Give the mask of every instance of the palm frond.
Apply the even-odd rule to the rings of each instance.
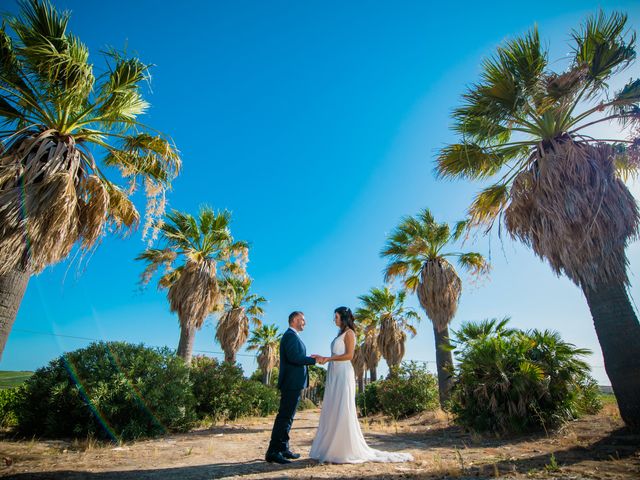
[[[505,207],[509,199],[509,187],[504,184],[495,184],[483,189],[475,198],[472,204],[469,208],[468,213],[471,225],[475,226],[486,225],[490,227],[499,214]]]
[[[490,269],[489,263],[486,260],[480,253],[474,252],[469,252],[458,255],[458,262],[460,266],[474,275],[482,275],[488,273]]]
[[[615,12],[608,15],[601,11],[596,15],[592,15],[577,29],[572,32],[572,36],[575,43],[574,50],[574,64],[579,65],[586,65],[588,69],[587,74],[593,91],[596,91],[606,85],[606,80],[613,74],[627,67],[635,58],[635,34],[627,35],[626,28],[628,18],[626,14]]]
[[[477,144],[467,143],[461,144],[454,144],[444,147],[438,155],[436,171],[439,177],[462,177],[472,179],[481,179],[490,177],[496,174],[506,163],[510,158],[505,156],[495,149],[488,149]]]

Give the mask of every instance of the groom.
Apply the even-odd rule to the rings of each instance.
[[[289,327],[282,337],[280,344],[280,367],[277,387],[281,390],[281,396],[279,410],[274,423],[270,442],[265,458],[267,462],[274,462],[282,464],[291,463],[291,459],[296,459],[301,456],[289,450],[289,434],[299,400],[302,389],[308,386],[308,375],[307,366],[316,364],[316,359],[306,355],[306,348],[299,336],[305,326],[305,318],[303,312],[295,311],[289,315]]]

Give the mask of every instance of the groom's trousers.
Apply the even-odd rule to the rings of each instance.
[[[301,390],[281,390],[281,396],[279,410],[275,420],[272,432],[271,439],[267,453],[274,453],[283,452],[289,450],[289,434],[301,394]]]

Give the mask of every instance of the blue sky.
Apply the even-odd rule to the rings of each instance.
[[[180,7],[169,1],[98,1],[56,0],[56,6],[73,10],[70,28],[90,47],[95,65],[102,64],[98,52],[106,46],[125,48],[153,65],[150,100],[152,107],[143,121],[171,135],[182,152],[184,168],[169,197],[170,207],[195,213],[203,203],[233,211],[233,234],[252,243],[249,268],[257,292],[269,298],[265,321],[285,327],[287,314],[296,308],[306,312],[308,326],[303,336],[309,351],[326,354],[335,332],[331,314],[337,305],[357,306],[357,296],[382,283],[383,262],[378,255],[387,234],[402,217],[428,206],[440,221],[460,220],[480,183],[435,181],[432,163],[437,149],[455,138],[449,130],[450,114],[467,84],[476,80],[481,59],[490,54],[500,42],[537,24],[549,47],[551,59],[560,63],[569,51],[569,31],[598,7],[628,11],[632,27],[640,26],[640,5],[636,2],[549,1],[527,2],[355,2],[238,1],[230,2],[183,2]],[[145,247],[138,233],[125,239],[106,237],[92,256],[81,263],[61,263],[32,279],[0,365],[2,369],[35,369],[62,352],[87,345],[88,341],[31,332],[176,346],[179,334],[177,318],[169,313],[165,294],[151,287],[141,293],[136,286],[142,266],[132,259]],[[558,329],[566,340],[593,350],[594,376],[607,384],[591,319],[581,291],[566,279],[557,277],[526,248],[505,238],[501,242],[494,236],[466,246],[491,257],[493,268],[490,278],[475,286],[466,281],[454,328],[464,321],[509,315],[516,327]],[[435,360],[431,323],[424,315],[416,338],[409,340],[406,359]],[[213,319],[197,335],[196,350],[220,351],[214,340]],[[637,303],[640,247],[636,241],[629,249],[634,296]],[[247,373],[257,368],[253,357],[240,357]],[[622,75],[621,82],[640,75],[638,66]],[[3,2],[4,9],[16,11],[14,2]],[[640,199],[640,187],[636,183],[631,190]]]

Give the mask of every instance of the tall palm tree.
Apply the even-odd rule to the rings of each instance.
[[[623,181],[626,176],[637,173],[640,166],[640,79],[631,80],[619,92],[612,92],[608,85],[614,76],[631,65],[635,59],[635,35],[627,29],[627,15],[600,13],[587,19],[572,35],[572,55],[564,71],[553,71],[536,29],[499,47],[493,57],[484,61],[480,80],[463,95],[463,105],[454,112],[455,128],[462,142],[444,147],[437,160],[437,171],[441,176],[480,179],[494,178],[493,183],[478,194],[469,209],[471,224],[491,228],[497,218],[502,218],[509,234],[532,248],[536,255],[548,261],[554,273],[565,275],[582,289],[590,309],[605,361],[605,367],[617,399],[622,418],[631,427],[640,428],[640,325],[629,299],[626,248],[628,240],[637,236],[640,217],[637,203]],[[618,121],[627,133],[597,138],[586,128]]]
[[[372,288],[369,293],[359,297],[365,309],[370,310],[379,322],[379,334],[377,340],[379,350],[388,365],[392,376],[400,364],[405,354],[407,332],[413,336],[417,333],[413,322],[419,321],[419,316],[414,310],[404,305],[407,293],[404,289],[395,294],[387,286],[383,288]]]
[[[364,333],[364,337],[362,345],[362,352],[366,367],[369,371],[369,377],[371,382],[377,381],[377,368],[381,355],[378,345],[379,324],[379,320],[375,314],[368,309],[360,307],[356,311],[355,316],[359,325],[361,325]]]
[[[351,361],[355,374],[357,383],[358,391],[363,393],[364,389],[366,372],[367,367],[363,349],[364,343],[364,334],[362,330],[358,329],[353,357]]]
[[[262,383],[269,386],[271,379],[271,373],[273,369],[278,366],[279,358],[278,352],[279,344],[282,334],[279,333],[278,328],[274,323],[269,325],[263,325],[253,331],[248,343],[247,351],[258,350],[259,352],[257,359],[259,367],[262,373]]]
[[[67,30],[69,13],[60,13],[46,0],[20,1],[21,12],[18,16],[6,18],[0,27],[0,122],[4,128],[0,132],[0,296],[0,352],[1,356],[31,275],[66,258],[75,244],[84,251],[91,249],[104,233],[106,223],[114,230],[134,228],[139,222],[139,215],[129,196],[139,182],[144,183],[148,200],[145,227],[163,213],[165,192],[180,169],[180,157],[171,142],[138,122],[138,117],[146,111],[148,104],[143,98],[142,86],[148,79],[149,66],[137,59],[112,52],[106,54],[106,70],[96,78],[87,47]],[[120,170],[120,181],[111,173],[107,174],[107,166]]]
[[[241,241],[234,241],[229,228],[231,216],[227,211],[217,212],[206,206],[201,208],[198,218],[175,210],[167,214],[159,229],[159,240],[165,248],[148,248],[135,259],[149,263],[141,275],[141,283],[145,286],[162,266],[164,270],[159,280],[159,288],[166,288],[171,312],[177,312],[181,330],[177,353],[189,365],[191,361],[195,333],[203,324],[205,319],[211,312],[221,308],[225,300],[224,295],[219,287],[219,280],[230,274],[241,276],[244,272],[248,255],[248,245]]]
[[[235,363],[237,353],[248,338],[250,321],[256,328],[261,326],[261,316],[265,313],[262,304],[266,303],[266,298],[250,293],[252,283],[251,279],[244,277],[230,276],[221,281],[221,290],[225,299],[224,311],[218,321],[216,331],[216,338],[225,353],[225,362]]]
[[[464,231],[465,222],[459,222],[453,232],[447,223],[437,223],[429,210],[424,208],[417,216],[404,218],[389,237],[381,255],[388,258],[389,262],[385,269],[386,280],[401,278],[405,287],[412,292],[416,292],[421,305],[433,325],[439,386],[440,403],[444,407],[449,399],[449,395],[452,384],[453,366],[452,354],[449,344],[449,325],[457,311],[462,289],[462,282],[455,269],[448,259],[456,257],[460,267],[475,274],[482,274],[488,271],[488,265],[483,256],[475,252],[446,251],[445,248]]]

